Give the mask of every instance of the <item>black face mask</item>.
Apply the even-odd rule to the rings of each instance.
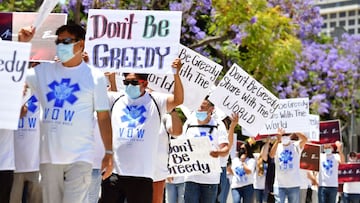
[[[246,154],[246,150],[244,148],[240,148],[239,151],[239,158],[242,154]]]

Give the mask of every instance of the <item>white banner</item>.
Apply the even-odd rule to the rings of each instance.
[[[293,98],[291,99],[281,99],[279,102],[279,107],[271,117],[266,123],[260,132],[261,135],[268,134],[276,134],[279,128],[283,128],[286,133],[301,132],[305,134],[309,133],[310,120],[309,119],[309,98]]]
[[[217,78],[220,74],[223,67],[207,58],[192,50],[182,45],[180,45],[179,53],[178,57],[180,58],[182,63],[182,67],[179,74],[181,78],[184,89],[184,101],[183,105],[187,107],[191,110],[197,110],[206,95],[208,95],[215,82]],[[150,74],[148,79],[149,83],[149,87],[154,90],[166,93],[173,93],[173,88],[174,80],[173,75],[166,75]]]
[[[172,139],[171,142],[169,158],[169,176],[172,177],[188,175],[198,175],[205,174],[220,173],[221,171],[220,161],[219,158],[214,158],[210,156],[211,146],[209,138],[204,136],[205,137],[197,137],[185,139],[183,138]]]
[[[309,141],[320,141],[320,116],[318,115],[309,114],[310,125],[309,128],[309,136],[308,134]]]
[[[125,10],[89,9],[86,37],[85,50],[89,55],[89,63],[96,68],[98,68],[105,72],[124,72],[147,73],[154,73],[171,74],[172,70],[171,66],[178,53],[180,37],[181,21],[182,12],[176,11]]]
[[[26,74],[28,66],[28,61],[30,57],[31,43],[25,43],[5,41],[0,41],[0,95],[3,97],[0,101],[0,128],[7,129],[17,129],[21,106]]]
[[[279,100],[269,91],[247,73],[242,68],[235,63],[222,79],[209,98],[216,106],[222,110],[229,116],[234,112],[239,114],[239,124],[252,134],[250,136],[256,136],[263,127],[265,123],[271,116],[279,106]]]

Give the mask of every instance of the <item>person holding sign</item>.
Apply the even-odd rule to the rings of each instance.
[[[336,140],[335,146],[336,144],[338,154],[333,154],[334,150],[332,144],[328,143],[323,145],[324,152],[320,154],[320,167],[318,177],[318,203],[335,203],[337,195],[338,189],[338,168],[340,163],[345,163],[345,157],[343,153],[342,147],[342,143]]]
[[[106,85],[106,79],[103,73],[87,65],[83,60],[82,54],[84,49],[85,31],[80,25],[68,24],[58,28],[56,32],[57,38],[55,42],[57,55],[59,62],[53,63],[42,63],[29,70],[26,79],[26,83],[38,96],[43,112],[41,130],[41,158],[40,172],[42,177],[43,195],[43,203],[55,203],[70,202],[74,203],[87,202],[87,194],[91,180],[92,167],[94,156],[93,115],[96,110],[99,127],[106,151],[105,155],[102,161],[103,178],[107,178],[111,174],[113,161],[112,156],[112,134]],[[33,38],[35,31],[34,27],[26,27],[19,30],[18,37],[19,41],[28,42]]]
[[[185,138],[208,137],[212,147],[210,154],[210,156],[215,158],[224,157],[218,161],[227,162],[227,158],[230,148],[228,138],[228,136],[233,136],[235,127],[238,121],[238,115],[233,114],[228,133],[223,122],[218,122],[211,116],[214,110],[214,106],[206,97],[195,114],[195,116],[191,117],[185,122],[183,131]],[[202,202],[211,203],[215,203],[217,198],[218,186],[220,182],[220,173],[221,167],[218,171],[212,171],[199,175],[191,175],[185,176],[185,194],[184,192],[185,203],[198,203]]]
[[[360,182],[358,181],[356,182],[345,182],[343,186],[343,202],[346,203],[359,203],[360,201]],[[356,152],[350,152],[349,155],[349,159],[348,163],[357,163],[358,160]]]
[[[300,177],[300,158],[301,152],[305,145],[307,141],[307,137],[302,133],[296,133],[296,134],[300,141],[291,141],[290,136],[292,134],[285,134],[285,131],[279,127],[276,141],[272,147],[270,153],[270,157],[275,159],[275,170],[274,193],[276,202],[284,203],[287,196],[288,202],[294,203],[300,203],[300,190],[301,180],[298,178],[294,179],[288,177]]]
[[[124,198],[130,203],[152,203],[154,173],[156,168],[155,161],[157,158],[159,139],[159,133],[162,126],[162,117],[166,112],[170,112],[177,106],[183,103],[183,89],[179,73],[181,66],[180,58],[173,61],[172,66],[175,70],[174,79],[174,94],[163,94],[154,92],[150,93],[146,91],[148,74],[128,73],[124,74],[125,78],[123,82],[125,86],[125,94],[119,93],[110,97],[110,102],[112,105],[112,113],[111,118],[114,134],[118,136],[113,136],[114,152],[114,169],[113,174],[102,183],[102,189],[100,203],[113,203],[124,202]]]

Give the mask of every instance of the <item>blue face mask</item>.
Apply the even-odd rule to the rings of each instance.
[[[140,89],[140,85],[132,85],[130,84],[126,86],[125,89],[126,94],[132,99],[136,99],[136,98],[140,97],[141,93]]]
[[[73,49],[75,44],[76,43],[66,44],[61,43],[57,45],[56,46],[56,50],[57,56],[62,63],[64,63],[68,61],[74,57]]]
[[[196,113],[196,117],[199,121],[203,121],[207,119],[208,115],[209,114],[205,111],[197,111]]]
[[[328,148],[324,149],[325,154],[332,154],[332,149],[331,148]]]

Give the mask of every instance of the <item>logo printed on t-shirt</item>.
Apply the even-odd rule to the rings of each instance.
[[[236,177],[239,182],[247,182],[248,178],[247,179],[245,171],[243,167],[236,167],[235,170]]]
[[[332,175],[333,171],[332,172],[333,162],[332,160],[328,160],[328,159],[324,161],[323,162],[322,164],[325,170],[325,174],[330,175]]]
[[[139,124],[143,124],[146,120],[146,118],[143,114],[147,111],[145,107],[143,105],[139,106],[135,105],[131,105],[129,106],[125,106],[127,107],[122,110],[126,113],[121,118],[122,123],[123,122],[128,122],[128,127],[135,127]]]
[[[293,167],[293,155],[292,151],[291,151],[287,149],[286,149],[280,153],[279,162],[280,160],[280,170],[285,170],[294,168]]]
[[[28,99],[27,104],[28,110],[33,113],[37,110],[38,106],[36,103],[38,102],[38,99],[34,96],[36,95],[33,95]]]
[[[18,124],[18,128],[21,129],[27,128],[30,129],[35,129],[37,120],[37,117],[31,116],[33,117],[27,116],[19,119]],[[29,112],[34,113],[35,113],[38,108],[38,105],[36,104],[38,101],[38,99],[33,95],[28,99],[27,103],[27,107]]]
[[[51,91],[46,95],[48,102],[55,100],[54,107],[58,107],[62,108],[64,104],[65,100],[66,101],[73,105],[78,99],[73,93],[79,91],[80,89],[79,85],[77,83],[72,85],[70,85],[70,78],[63,78],[59,84],[57,81],[54,81],[47,86],[53,91]]]

